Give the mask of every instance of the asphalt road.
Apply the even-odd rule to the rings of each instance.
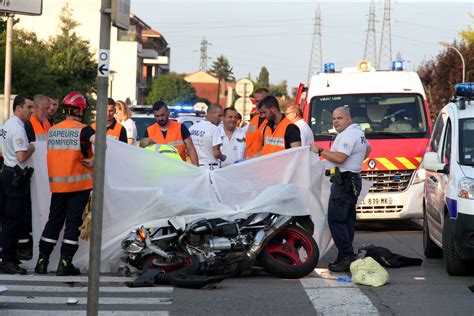
[[[228,279],[209,289],[195,290],[170,287],[162,287],[130,289],[124,285],[125,278],[106,276],[101,277],[100,315],[289,315],[474,315],[474,294],[467,287],[474,284],[474,275],[459,277],[449,277],[445,271],[442,259],[424,260],[422,266],[388,269],[391,279],[389,284],[376,288],[356,285],[336,279],[347,274],[330,274],[326,268],[328,262],[334,260],[336,250],[332,249],[322,258],[315,272],[302,280],[285,280],[266,275],[250,276]],[[53,274],[45,276],[39,276],[32,274],[25,276],[0,275],[0,288],[3,284],[8,290],[0,294],[0,315],[85,315],[87,292],[87,276],[75,277],[57,277]],[[411,257],[423,258],[421,225],[411,222],[360,224],[356,233],[355,249],[364,244],[371,244],[385,247],[396,253]],[[70,298],[78,299],[78,303],[70,305],[65,303]]]

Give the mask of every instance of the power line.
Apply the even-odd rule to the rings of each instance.
[[[308,73],[308,78],[307,82],[309,82],[313,74],[321,70],[322,64],[322,44],[321,21],[321,15],[320,6],[318,2],[315,15],[315,20],[313,36],[312,45],[309,68]]]
[[[207,71],[207,62],[208,58],[207,51],[208,45],[212,45],[213,44],[209,43],[204,36],[201,42],[201,46],[200,51],[201,55],[200,60],[200,65],[199,69],[205,71]]]

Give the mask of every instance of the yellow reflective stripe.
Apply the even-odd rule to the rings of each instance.
[[[53,182],[51,183],[58,182],[74,182],[83,180],[92,179],[94,175],[90,174],[82,174],[84,175],[80,175],[68,177],[49,177],[49,182]]]
[[[421,162],[422,161],[422,157],[413,157],[419,162]]]
[[[389,170],[398,170],[398,169],[391,161],[386,158],[376,158],[376,160],[386,167]]]
[[[182,141],[176,141],[172,142],[168,142],[167,144],[171,146],[177,146],[184,145],[184,142]]]
[[[282,138],[272,137],[265,137],[265,144],[277,146],[282,147],[284,147],[284,140]]]
[[[404,157],[395,157],[395,159],[399,161],[402,164],[408,169],[416,169],[416,166],[406,158]]]

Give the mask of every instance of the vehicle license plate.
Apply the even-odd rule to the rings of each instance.
[[[392,205],[393,203],[393,201],[391,197],[383,198],[372,197],[368,197],[363,200],[361,204],[364,205]]]

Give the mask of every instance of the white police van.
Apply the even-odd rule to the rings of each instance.
[[[426,171],[426,178],[424,186],[424,214],[423,237],[424,254],[427,258],[444,257],[447,271],[449,275],[463,275],[468,274],[470,269],[474,269],[474,83],[464,83],[455,85],[456,97],[442,109],[437,118],[430,142],[429,152],[425,153],[422,164]]]

